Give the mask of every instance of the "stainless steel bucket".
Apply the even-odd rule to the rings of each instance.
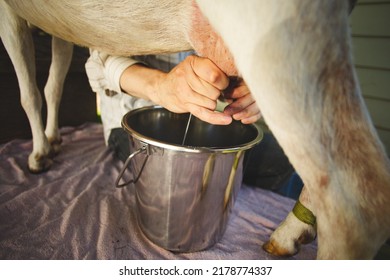
[[[217,243],[224,233],[230,212],[242,182],[243,156],[245,151],[261,141],[263,133],[256,125],[244,125],[239,122],[234,122],[227,126],[211,125],[192,116],[185,145],[181,145],[187,124],[189,114],[175,114],[161,107],[145,107],[129,112],[123,117],[122,125],[129,136],[131,153],[116,181],[117,188],[134,182],[136,199],[136,214],[138,223],[142,231],[151,241],[160,246],[171,251],[186,252],[198,251],[209,247]],[[134,178],[129,182],[120,184],[123,174],[129,165]]]

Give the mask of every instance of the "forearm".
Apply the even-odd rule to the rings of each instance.
[[[135,97],[141,98],[146,100],[150,100],[158,104],[160,103],[159,97],[159,93],[157,89],[160,82],[165,78],[167,74],[157,69],[150,68],[145,65],[141,64],[134,64],[126,69],[122,74],[120,78],[120,86],[123,92]]]

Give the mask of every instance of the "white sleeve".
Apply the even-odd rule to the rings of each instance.
[[[113,56],[91,49],[90,52],[90,56],[87,61],[85,66],[87,75],[92,89],[95,92],[103,91],[108,89],[108,90],[116,92],[121,92],[120,83],[119,84],[120,78],[124,70],[132,65],[140,62],[129,57]]]

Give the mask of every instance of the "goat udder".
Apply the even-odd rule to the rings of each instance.
[[[191,28],[189,34],[190,42],[197,54],[203,57],[206,57],[213,61],[221,70],[229,76],[238,76],[238,72],[234,64],[234,61],[232,55],[225,45],[222,39],[213,29],[206,18],[204,17],[199,8],[195,2],[192,3],[193,8],[191,22]]]

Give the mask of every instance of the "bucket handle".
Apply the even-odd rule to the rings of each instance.
[[[120,181],[123,175],[131,161],[133,157],[141,153],[146,152],[148,151],[147,146],[148,148],[148,145],[144,145],[136,151],[129,155],[129,156],[126,160],[115,182],[115,184],[116,188],[120,188],[124,187],[129,184],[134,183],[137,181],[141,173],[146,162],[147,158],[145,160],[143,164],[139,174],[138,175],[135,179],[132,179],[127,182],[120,184]],[[149,156],[149,153],[147,153],[147,157]]]

